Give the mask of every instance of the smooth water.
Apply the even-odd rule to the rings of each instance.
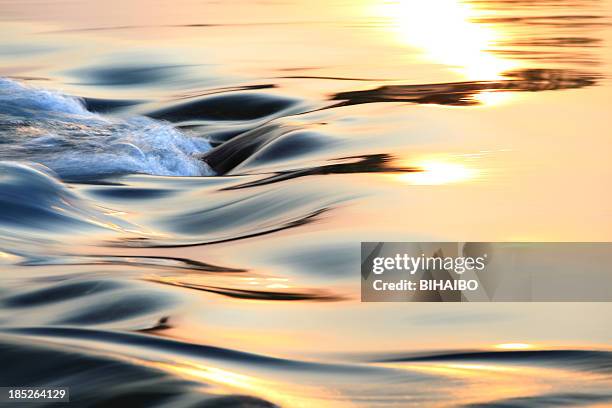
[[[612,5],[609,1],[367,1],[208,2],[200,1],[4,1],[0,1],[0,274],[0,386],[71,386],[72,406],[343,407],[467,406],[474,407],[609,406],[612,402],[611,307],[606,303],[485,303],[479,304],[361,303],[359,299],[359,241],[610,241],[612,229],[610,148]]]

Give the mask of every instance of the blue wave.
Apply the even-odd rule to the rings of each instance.
[[[197,176],[213,174],[210,168],[197,157],[211,148],[205,139],[185,134],[166,122],[140,116],[124,118],[106,116],[88,111],[82,99],[26,86],[14,81],[0,78],[0,160],[25,161],[40,163],[50,168],[65,180],[89,180],[111,175],[134,173],[173,176]]]

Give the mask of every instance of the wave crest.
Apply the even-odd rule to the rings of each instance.
[[[140,116],[124,119],[101,115],[88,111],[81,99],[49,91],[32,88],[10,80],[0,79],[0,160],[26,160],[40,163],[52,169],[65,180],[88,180],[118,174],[136,173],[172,176],[197,176],[213,174],[210,168],[196,156],[210,150],[209,141],[183,133],[167,123]]]

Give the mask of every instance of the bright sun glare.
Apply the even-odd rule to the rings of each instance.
[[[391,20],[400,37],[401,41],[423,50],[426,59],[450,66],[454,70],[459,72],[469,80],[492,80],[499,79],[502,73],[515,67],[515,63],[498,57],[488,52],[494,44],[498,43],[500,34],[491,27],[472,21],[479,16],[479,12],[469,5],[459,0],[429,0],[425,1],[401,0],[381,5],[383,14]]]
[[[473,179],[476,175],[476,170],[468,167],[463,164],[443,161],[439,160],[429,160],[415,164],[422,172],[407,173],[400,175],[401,179],[412,184],[423,185],[438,185],[463,182]]]

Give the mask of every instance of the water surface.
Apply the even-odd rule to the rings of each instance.
[[[146,1],[5,1],[0,1],[0,291],[0,360],[2,385],[70,385],[72,399],[80,405],[305,407],[470,406],[607,406],[611,404],[610,306],[605,303],[371,304],[359,302],[359,241],[610,241],[612,228],[609,152],[611,24],[612,2],[593,0],[551,1],[262,1],[258,2]]]

